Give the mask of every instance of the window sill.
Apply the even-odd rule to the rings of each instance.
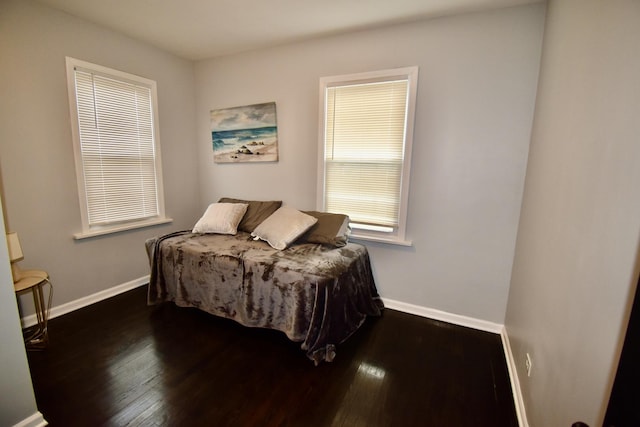
[[[72,236],[76,240],[80,240],[100,236],[131,230],[174,222],[172,218],[160,218],[147,221],[127,224],[124,224],[108,227],[76,233]]]
[[[401,246],[409,247],[413,246],[413,242],[409,240],[399,239],[394,237],[376,236],[366,235],[353,233],[349,236],[349,240],[353,240],[368,241],[380,243],[391,244]]]

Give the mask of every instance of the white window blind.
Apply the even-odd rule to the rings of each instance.
[[[408,80],[393,81],[332,87],[327,89],[326,99],[325,164],[326,168],[325,189],[326,209],[331,212],[347,213],[353,222],[374,225],[396,227],[398,223],[400,192],[404,154],[404,143]]]
[[[347,214],[350,218],[354,234],[386,241],[393,240],[405,244],[404,240],[411,146],[417,77],[417,67],[406,68],[343,76],[321,78],[321,93],[323,100],[321,147],[322,165],[319,180],[319,208],[331,212]]]
[[[155,117],[155,84],[144,79],[114,71],[115,75],[73,64],[73,81],[77,122],[76,160],[85,232],[92,229],[146,221],[163,217],[163,213]]]

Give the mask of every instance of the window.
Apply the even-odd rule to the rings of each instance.
[[[164,209],[157,121],[157,99],[155,82],[147,79],[67,57],[67,72],[70,108],[83,231],[73,236],[77,239],[172,221],[164,217]]]
[[[418,71],[417,67],[404,68],[367,73],[321,78],[320,83],[321,114],[320,159],[318,191],[318,208],[330,212],[349,214],[354,237],[410,245],[405,239],[410,160]]]

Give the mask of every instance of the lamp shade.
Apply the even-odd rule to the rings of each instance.
[[[6,235],[7,242],[10,261],[14,262],[22,260],[24,257],[18,236],[17,232],[11,232]]]

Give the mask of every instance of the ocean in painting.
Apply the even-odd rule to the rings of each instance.
[[[212,131],[212,138],[214,154],[230,153],[234,153],[242,149],[243,146],[252,151],[252,147],[258,147],[271,144],[276,142],[277,132],[277,126],[266,127],[251,129],[225,130],[217,131]]]

